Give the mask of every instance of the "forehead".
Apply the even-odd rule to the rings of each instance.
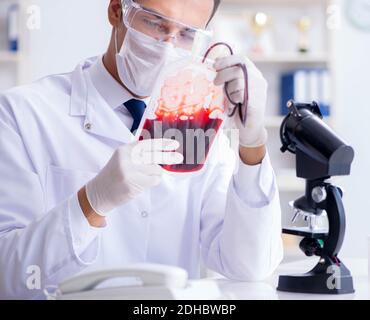
[[[198,28],[205,28],[208,21],[212,13],[214,2],[214,0],[136,0],[137,3],[144,7],[154,11],[160,14],[190,26]]]

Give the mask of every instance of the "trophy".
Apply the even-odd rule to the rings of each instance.
[[[266,13],[262,12],[258,12],[252,16],[251,23],[251,29],[254,35],[254,42],[251,48],[251,52],[256,55],[265,55],[270,53],[273,51],[271,37],[268,31],[268,28],[270,20]]]
[[[310,52],[309,51],[310,47],[309,42],[309,32],[312,26],[311,19],[307,17],[303,17],[298,20],[297,25],[299,31],[298,48],[299,52],[304,53]]]

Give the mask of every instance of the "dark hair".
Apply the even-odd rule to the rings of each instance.
[[[214,0],[214,6],[212,14],[208,23],[212,20],[216,13],[220,5],[221,1],[222,0]]]

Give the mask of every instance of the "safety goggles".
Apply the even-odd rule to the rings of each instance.
[[[122,0],[123,17],[123,21],[126,27],[134,29],[161,42],[171,42],[176,47],[191,51],[201,51],[209,45],[212,39],[212,31],[192,27],[165,16],[146,8],[141,7],[139,4],[132,0]],[[203,52],[195,52],[200,54]]]

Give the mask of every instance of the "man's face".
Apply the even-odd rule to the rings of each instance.
[[[133,16],[127,16],[130,27],[157,40],[173,42],[177,47],[185,49],[191,49],[196,35],[194,28],[205,29],[214,9],[214,0],[136,0],[135,2],[145,10],[131,10],[127,13]],[[109,66],[117,81],[122,82],[116,69],[116,54],[121,48],[125,38],[127,30],[122,19],[122,15],[121,0],[110,0],[109,13],[109,19],[114,29],[111,40],[108,52],[105,57],[105,64]]]
[[[170,19],[191,27],[205,29],[210,18],[214,7],[214,0],[136,0],[135,2],[144,8],[151,12],[170,18]],[[111,21],[112,25],[117,27],[118,34],[117,35],[118,44],[121,45],[125,36],[126,29],[122,21]],[[168,34],[175,34],[181,31],[175,23],[171,24],[167,24],[166,27]],[[116,8],[120,7],[121,0],[111,0],[111,8]],[[116,11],[112,9],[112,13]]]

